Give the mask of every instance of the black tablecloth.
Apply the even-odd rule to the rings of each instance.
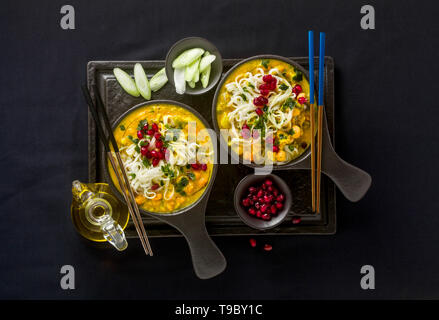
[[[437,242],[439,217],[435,183],[439,177],[437,168],[439,132],[437,128],[438,106],[433,97],[437,90],[438,63],[434,61],[439,43],[437,12],[427,1],[366,1],[376,9],[376,30],[361,30],[361,1],[70,1],[1,1],[0,3],[0,144],[2,153],[0,157],[0,298],[45,298],[68,299],[95,298],[202,299],[231,298],[266,299],[315,298],[439,298]],[[266,53],[293,56],[307,56],[307,29],[327,32],[326,54],[336,59],[336,149],[343,158],[369,172],[373,178],[373,185],[365,198],[358,203],[350,203],[337,194],[338,233],[333,236],[302,236],[257,238],[259,242],[273,244],[272,252],[251,249],[247,237],[223,237],[214,239],[228,260],[228,267],[223,274],[211,280],[201,281],[194,276],[186,242],[181,238],[151,240],[156,253],[154,258],[145,257],[138,241],[132,240],[125,252],[119,253],[110,247],[97,247],[82,239],[73,228],[69,214],[71,180],[87,181],[87,110],[80,92],[80,84],[85,81],[87,62],[91,60],[136,60],[163,59],[172,44],[183,37],[195,35],[209,39],[218,47],[224,58],[237,58]],[[76,290],[62,290],[60,286],[60,267],[71,264],[76,270]],[[360,267],[372,264],[376,273],[376,290],[362,290],[360,286]],[[75,30],[62,30],[60,8],[67,3],[75,8]]]

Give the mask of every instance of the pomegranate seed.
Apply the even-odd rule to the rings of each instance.
[[[256,215],[259,219],[262,215],[262,214],[260,210],[258,210],[256,211]]]
[[[162,140],[156,140],[155,145],[156,147],[160,149],[163,145],[163,144]]]
[[[146,158],[150,159],[151,158],[152,158],[151,152],[149,151],[147,151],[146,154]]]
[[[151,127],[154,132],[157,132],[158,130],[158,125],[155,123],[153,123]]]
[[[156,140],[158,140],[162,137],[161,136],[160,132],[155,132],[154,136]]]
[[[259,190],[257,194],[258,199],[259,198],[263,197],[263,191],[261,190]]]
[[[308,100],[304,97],[300,97],[299,99],[298,97],[298,102],[301,104],[303,104]]]
[[[266,213],[262,215],[262,219],[266,221],[272,220],[271,219],[271,215],[267,213]]]
[[[148,123],[145,123],[143,127],[143,130],[146,131],[148,130]]]
[[[263,77],[263,81],[266,82],[270,82],[276,79],[271,75],[269,73],[268,75],[264,75]]]
[[[295,224],[299,224],[301,222],[301,218],[299,217],[295,217],[292,219],[292,223]]]
[[[300,85],[296,84],[293,88],[292,90],[294,94],[295,93],[297,95],[302,92],[302,87]]]
[[[268,207],[268,206],[269,205],[263,204],[260,209],[261,212],[264,213],[267,211]]]
[[[277,153],[278,151],[279,153],[279,147],[275,145],[273,145],[273,152]]]
[[[269,185],[267,189],[268,191],[268,192],[272,193],[273,189],[273,187]]]
[[[285,198],[283,194],[281,194],[275,199],[279,202],[283,202]]]
[[[254,205],[256,209],[260,209],[260,203],[259,202],[255,202],[255,204]]]
[[[277,202],[276,205],[277,209],[282,209],[283,208],[283,204],[281,202]]]
[[[278,194],[278,190],[275,188],[273,188],[273,192],[272,190],[274,196],[276,196],[277,198]]]
[[[154,158],[159,158],[159,152],[156,150],[152,150],[151,153],[151,157]]]
[[[138,132],[137,130],[137,137],[140,139],[144,138],[143,137],[143,133],[140,129]]]
[[[266,90],[260,90],[261,95],[265,97],[269,95],[270,91],[268,89]]]
[[[273,182],[271,180],[267,179],[264,183],[268,186],[272,186],[273,184]]]
[[[142,146],[140,150],[141,154],[144,156],[146,156],[148,152],[148,147],[146,146]]]
[[[258,199],[259,198],[255,195],[253,195],[252,200],[253,201],[255,201],[255,203]]]
[[[264,246],[264,250],[267,251],[271,251],[272,250],[272,246],[268,244],[265,244]]]
[[[242,200],[242,205],[245,207],[249,207],[250,205],[250,199],[246,198]]]
[[[202,170],[205,171],[207,170],[207,164],[202,164],[201,167]]]
[[[152,136],[154,135],[154,131],[151,129],[147,131],[147,135]]]
[[[250,215],[255,215],[256,214],[256,210],[254,208],[250,208],[249,207],[248,212]]]
[[[252,238],[249,240],[251,246],[254,247],[256,247],[256,240]]]
[[[261,108],[257,108],[256,111],[256,112],[258,116],[262,116],[264,112],[263,111]]]
[[[246,139],[250,138],[251,135],[249,126],[246,124],[245,123],[242,127],[242,135],[244,139]]]
[[[154,167],[157,166],[160,160],[161,159],[155,158],[152,160],[152,164]]]
[[[257,189],[254,187],[250,187],[249,190],[250,193],[252,194],[256,193]]]
[[[155,190],[159,188],[159,184],[155,184],[151,186],[151,190]]]
[[[277,209],[275,205],[271,205],[270,210],[270,211],[272,215],[276,215],[277,213]]]
[[[195,163],[190,165],[192,166],[191,167],[195,170],[199,170],[200,168],[199,164]]]

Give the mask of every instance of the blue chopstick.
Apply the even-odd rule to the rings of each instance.
[[[325,46],[325,33],[321,32],[320,33],[320,38],[319,59],[319,84],[318,101],[318,105],[321,106],[323,105],[324,87],[324,66]]]
[[[310,95],[310,104],[314,104],[314,35],[313,31],[308,31],[309,47],[309,65]]]

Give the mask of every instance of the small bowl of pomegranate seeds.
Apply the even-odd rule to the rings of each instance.
[[[234,205],[236,211],[245,224],[255,229],[264,230],[276,227],[284,220],[290,209],[292,204],[292,197],[290,189],[283,179],[274,174],[264,175],[257,175],[251,174],[243,178],[236,187],[234,195]]]

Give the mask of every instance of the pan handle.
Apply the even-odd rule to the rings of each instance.
[[[187,241],[190,249],[194,270],[197,276],[201,279],[209,279],[219,274],[225,270],[227,264],[226,259],[208,234],[205,224],[205,210],[203,203],[201,203],[188,211],[181,214],[170,219],[165,219],[167,223],[171,224],[181,232]]]
[[[324,154],[322,166],[322,170],[337,186],[342,193],[349,201],[356,202],[360,200],[367,192],[371,185],[372,179],[369,174],[361,169],[350,164],[343,160],[335,151],[329,139],[329,133],[326,126],[326,120],[325,125],[323,144],[322,146]]]

